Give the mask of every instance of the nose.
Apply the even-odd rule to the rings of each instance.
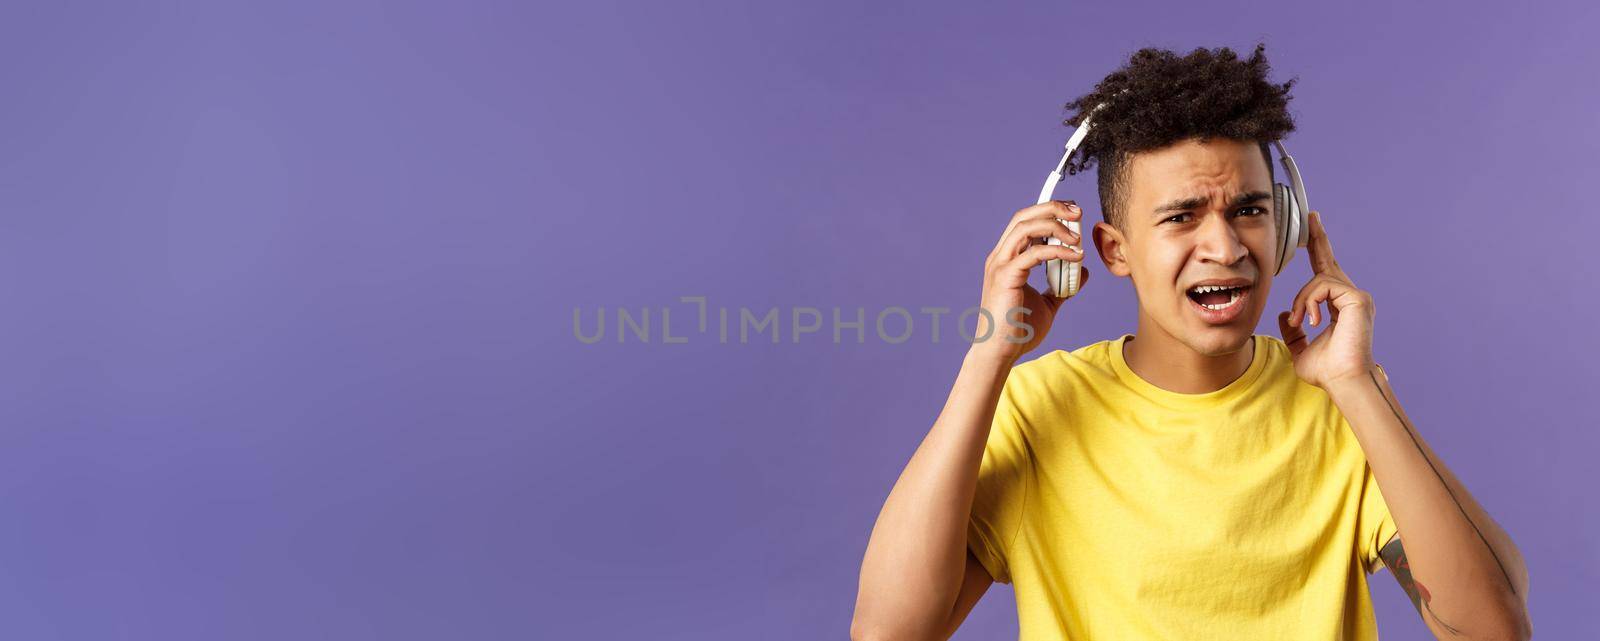
[[[1249,252],[1248,248],[1243,244],[1235,230],[1225,216],[1206,216],[1202,221],[1196,239],[1196,254],[1200,260],[1228,266],[1234,265],[1245,258]]]

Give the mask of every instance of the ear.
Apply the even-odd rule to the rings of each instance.
[[[1109,273],[1121,277],[1128,277],[1131,273],[1124,250],[1126,246],[1126,240],[1122,232],[1115,227],[1104,222],[1097,222],[1092,231],[1092,236],[1098,254]]]

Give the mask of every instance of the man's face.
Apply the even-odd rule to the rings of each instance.
[[[1200,355],[1219,355],[1245,348],[1262,313],[1270,289],[1277,250],[1270,174],[1258,144],[1217,138],[1205,143],[1193,139],[1132,156],[1125,166],[1128,188],[1124,190],[1122,230],[1101,223],[1096,229],[1097,243],[1111,273],[1131,277],[1140,303],[1141,324],[1151,323]]]

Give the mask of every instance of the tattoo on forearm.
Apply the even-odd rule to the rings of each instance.
[[[1420,615],[1431,616],[1440,626],[1453,635],[1459,635],[1460,631],[1446,622],[1430,609],[1431,595],[1425,587],[1414,579],[1400,538],[1396,537],[1380,551],[1380,557],[1408,596]]]
[[[1450,498],[1474,532],[1486,548],[1505,578],[1507,586],[1514,596],[1518,594],[1515,585],[1504,563],[1452,491],[1441,473],[1429,457],[1412,428],[1395,405],[1384,391],[1375,374],[1369,368],[1368,373],[1378,391],[1425,462],[1438,478]]]

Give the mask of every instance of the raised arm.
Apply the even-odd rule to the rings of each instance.
[[[1078,236],[1056,219],[1079,220],[1081,212],[1075,204],[1052,201],[1017,211],[986,261],[982,305],[994,323],[981,321],[976,336],[988,338],[974,343],[964,359],[945,406],[895,483],[875,523],[862,564],[851,637],[856,640],[948,638],[993,580],[968,554],[966,534],[986,442],[1003,386],[1015,361],[1041,341],[1051,325],[1062,301],[1041,294],[1026,284],[1029,270],[1048,259],[1083,260]],[[1063,246],[1036,243],[1044,237],[1059,238]]]
[[[1297,295],[1290,311],[1279,316],[1280,328],[1294,358],[1297,375],[1325,390],[1344,416],[1360,444],[1400,535],[1382,545],[1380,555],[1411,597],[1432,633],[1439,639],[1527,639],[1532,633],[1526,605],[1529,577],[1518,548],[1431,449],[1405,415],[1386,375],[1372,359],[1373,298],[1356,287],[1335,261],[1319,214],[1313,211],[1308,249],[1315,277]],[[1311,342],[1299,325],[1307,315],[1315,326],[1322,319],[1328,327]],[[1326,301],[1330,312],[1324,319],[1319,306]]]
[[[1448,469],[1405,418],[1385,375],[1375,367],[1365,380],[1355,379],[1333,384],[1330,393],[1350,423],[1364,450],[1399,532],[1379,553],[1434,635],[1441,640],[1482,639],[1528,639],[1532,633],[1526,605],[1529,578],[1521,554],[1507,534]]]

